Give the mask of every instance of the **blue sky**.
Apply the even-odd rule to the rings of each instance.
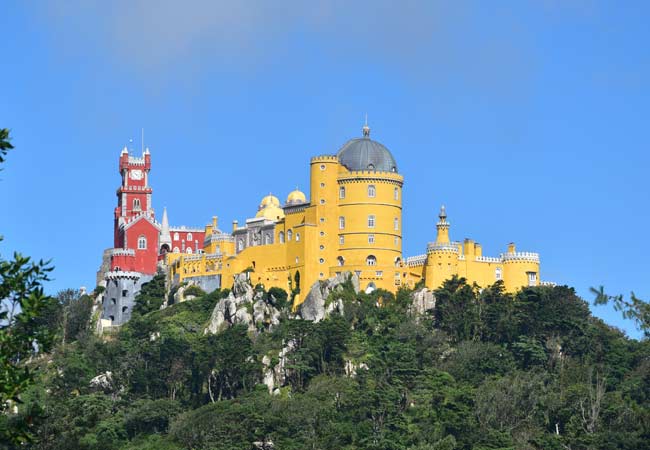
[[[0,253],[6,258],[14,249],[37,258],[52,258],[56,268],[49,290],[93,285],[103,249],[112,245],[112,216],[119,179],[117,164],[120,149],[132,139],[138,152],[142,127],[153,158],[151,181],[158,218],[166,205],[173,225],[203,226],[216,214],[223,229],[254,214],[260,198],[271,191],[282,199],[297,186],[307,191],[309,156],[335,152],[347,139],[359,136],[367,112],[373,137],[391,149],[404,176],[404,254],[424,254],[426,242],[434,240],[438,206],[446,204],[453,239],[473,238],[484,245],[484,254],[496,256],[513,240],[519,249],[542,253],[542,278],[573,286],[590,302],[589,287],[604,285],[608,291],[650,299],[648,150],[650,137],[650,61],[649,2],[584,0],[492,1],[257,2],[116,0],[111,2],[2,2],[0,127],[10,127],[15,147],[1,173]],[[597,307],[594,313],[636,337],[640,334],[609,307]]]

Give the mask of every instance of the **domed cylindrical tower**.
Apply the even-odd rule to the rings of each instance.
[[[394,291],[399,283],[399,275],[402,256],[402,195],[403,177],[398,172],[396,161],[388,149],[380,143],[370,139],[370,131],[366,124],[363,130],[363,137],[349,140],[336,154],[340,164],[337,185],[338,218],[337,222],[338,246],[337,264],[341,271],[347,270],[359,273],[362,289],[369,291],[378,288]]]

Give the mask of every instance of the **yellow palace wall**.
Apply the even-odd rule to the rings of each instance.
[[[234,275],[252,267],[251,280],[254,284],[261,283],[267,288],[278,287],[289,291],[295,288],[295,275],[299,272],[301,293],[295,298],[295,304],[299,304],[314,283],[345,271],[359,273],[362,290],[370,286],[395,292],[401,286],[412,286],[424,276],[426,287],[435,289],[454,274],[483,286],[492,285],[500,276],[509,292],[530,284],[539,284],[539,259],[533,253],[517,253],[513,245],[499,258],[483,257],[481,245],[467,239],[463,244],[449,241],[449,225],[442,210],[436,241],[428,246],[427,253],[414,262],[404,260],[402,254],[402,195],[403,177],[396,172],[350,171],[338,161],[337,156],[318,156],[310,160],[310,203],[284,206],[284,216],[275,222],[274,243],[247,247],[237,253],[233,240],[206,240],[205,253],[199,255],[167,254],[170,282],[179,283],[200,276],[221,275],[223,287],[231,287]],[[206,238],[217,230],[216,217],[206,228]],[[374,196],[369,195],[369,185],[374,186]],[[374,256],[376,264],[369,264],[369,256]],[[374,227],[369,222],[369,216],[374,216]],[[528,272],[535,272],[532,283]],[[233,232],[240,229],[235,223]]]

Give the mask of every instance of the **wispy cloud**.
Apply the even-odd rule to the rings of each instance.
[[[47,3],[47,21],[56,31],[61,43],[74,53],[74,46],[89,47],[151,81],[173,71],[200,72],[203,67],[219,65],[230,71],[260,70],[280,54],[298,60],[311,50],[299,47],[300,40],[313,40],[320,43],[318,50],[329,58],[362,59],[389,66],[407,76],[439,80],[460,77],[477,86],[489,88],[511,86],[528,75],[534,56],[526,45],[529,35],[513,16],[504,31],[485,25],[491,18],[486,13],[500,13],[499,9],[485,12],[485,5],[469,1],[413,0],[392,1],[386,0],[352,2],[339,0],[310,2],[295,0],[276,1],[244,0],[239,1],[205,0],[180,1],[168,0],[114,0],[110,2],[72,0],[58,3]],[[543,0],[542,8],[556,8],[552,0]]]

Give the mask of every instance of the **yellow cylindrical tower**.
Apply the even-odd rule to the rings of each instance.
[[[450,225],[447,221],[446,208],[442,205],[439,215],[439,220],[436,226],[437,230],[437,234],[436,241],[428,244],[427,251],[427,258],[424,271],[425,277],[425,284],[428,288],[433,289],[440,287],[445,280],[458,273],[459,258],[461,251],[461,246],[457,243],[451,242],[449,238],[449,231]]]
[[[506,290],[513,292],[525,286],[538,286],[540,283],[540,277],[539,273],[540,267],[539,253],[527,252],[517,252],[514,243],[510,243],[508,247],[508,252],[501,255],[503,262],[503,279]]]
[[[379,288],[394,291],[399,283],[399,267],[402,257],[402,194],[403,178],[397,171],[397,165],[391,153],[382,144],[370,139],[370,130],[366,123],[363,129],[363,137],[348,141],[337,153],[339,168],[335,193],[337,204],[335,227],[337,248],[336,263],[330,270],[334,272],[349,271],[359,274],[362,289],[369,291]]]

